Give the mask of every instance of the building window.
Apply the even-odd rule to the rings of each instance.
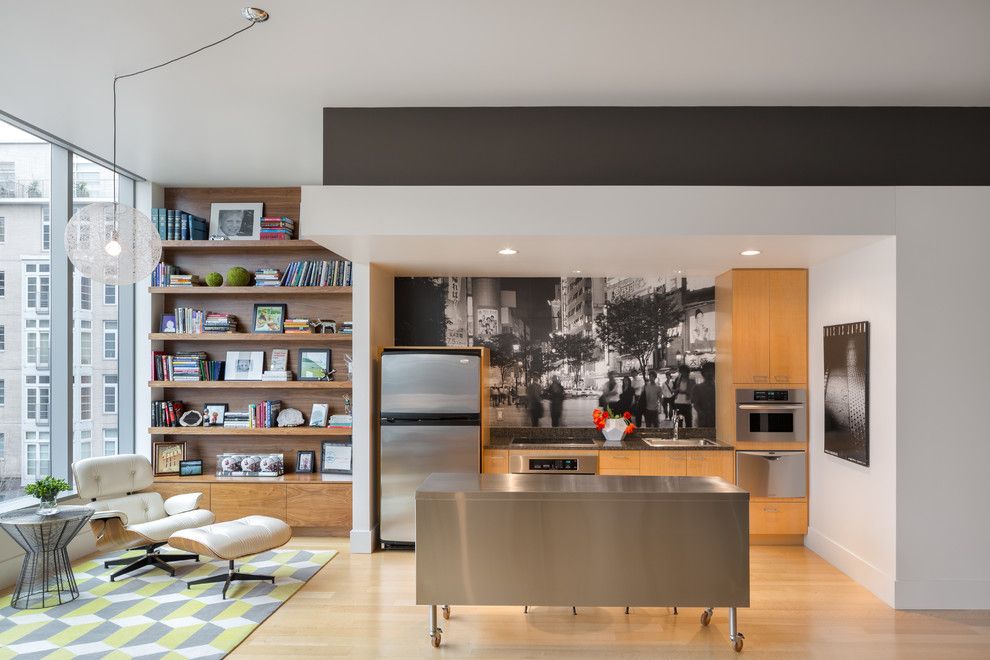
[[[42,207],[42,250],[46,252],[50,251],[51,241],[51,226],[50,207],[46,205]]]
[[[44,319],[28,319],[24,321],[25,327],[26,357],[25,364],[36,368],[47,369],[50,363],[50,320]]]
[[[103,452],[104,456],[118,455],[118,432],[116,428],[108,428],[103,430],[104,444],[104,450]]]
[[[108,320],[103,322],[104,328],[104,340],[103,344],[104,354],[104,359],[109,360],[117,360],[117,328],[118,322],[115,320]]]
[[[4,459],[6,454],[5,441],[5,433],[0,431],[0,459]]]
[[[5,293],[5,272],[0,269],[0,297],[4,297]]]
[[[0,324],[0,351],[5,351],[5,326],[2,324]]]
[[[25,439],[24,446],[26,458],[25,470],[28,479],[32,481],[51,474],[50,448],[49,441],[49,433],[44,431],[26,431],[24,435]]]
[[[92,310],[92,282],[90,278],[81,275],[80,280],[80,309],[85,310]]]
[[[82,320],[80,323],[80,343],[79,354],[80,364],[84,366],[88,366],[92,364],[92,322],[87,320]]]
[[[118,376],[115,374],[111,375],[108,374],[104,376],[103,405],[105,414],[117,414],[117,408]]]
[[[79,430],[79,442],[77,451],[75,453],[75,458],[81,459],[90,458],[92,455],[92,430]]]
[[[24,265],[26,294],[26,307],[40,313],[47,313],[50,302],[50,263],[28,263]]]
[[[27,375],[25,378],[26,420],[37,425],[45,426],[49,423],[50,405],[50,375]]]
[[[0,216],[0,243],[5,242],[5,223],[6,221],[4,216]]]
[[[117,305],[117,287],[114,285],[104,284],[104,305]]]
[[[5,405],[5,380],[0,378],[0,406]],[[2,452],[0,452],[0,457],[2,457]]]
[[[81,384],[80,389],[80,396],[79,417],[81,421],[92,420],[92,376],[88,375],[84,375],[80,377]]]

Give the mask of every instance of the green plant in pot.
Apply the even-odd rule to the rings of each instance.
[[[46,476],[33,483],[26,486],[24,491],[29,495],[35,497],[40,500],[38,511],[39,515],[50,515],[57,512],[57,497],[60,492],[68,491],[70,487],[68,483],[62,479],[50,476]]]

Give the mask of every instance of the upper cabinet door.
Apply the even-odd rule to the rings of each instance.
[[[808,330],[807,326],[808,312],[808,293],[807,270],[770,270],[769,275],[769,366],[770,382],[774,384],[806,384],[808,380],[807,364],[808,354]]]
[[[768,338],[770,321],[769,272],[765,270],[734,270],[732,274],[732,360],[733,382],[739,384],[770,383],[770,351]]]

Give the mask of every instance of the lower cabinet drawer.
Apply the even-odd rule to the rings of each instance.
[[[211,487],[211,504],[217,522],[230,521],[250,515],[261,515],[286,520],[286,486],[282,484],[221,484],[213,483]]]
[[[803,502],[750,502],[750,534],[807,534],[808,518],[807,503]]]
[[[325,484],[286,484],[286,522],[292,527],[320,527],[349,532],[351,528],[352,506],[351,483],[327,483]]]
[[[482,461],[482,473],[508,473],[508,450],[484,450]]]
[[[613,450],[599,452],[599,474],[605,475],[609,474],[616,475],[640,475],[641,452],[637,451]]]

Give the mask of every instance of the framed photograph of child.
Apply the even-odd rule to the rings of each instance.
[[[264,351],[227,351],[224,369],[224,380],[233,381],[261,381],[264,369]]]
[[[172,475],[179,475],[181,463],[185,458],[186,442],[174,442],[160,441],[158,442],[153,442],[153,471],[155,476]]]
[[[331,349],[299,349],[298,370],[298,380],[318,381],[332,380],[331,371]]]
[[[295,472],[300,473],[311,473],[315,472],[316,466],[316,455],[315,451],[307,450],[297,451],[297,456]]]
[[[283,333],[287,307],[285,304],[269,303],[259,303],[254,305],[254,319],[253,332],[258,333]]]
[[[231,240],[260,240],[261,219],[263,214],[263,203],[212,203],[211,208],[209,229],[211,238]]]
[[[203,421],[203,427],[223,426],[225,414],[228,408],[228,404],[224,403],[206,403],[204,406]]]
[[[176,333],[177,329],[176,316],[173,314],[163,314],[161,318],[160,327],[160,333]]]

